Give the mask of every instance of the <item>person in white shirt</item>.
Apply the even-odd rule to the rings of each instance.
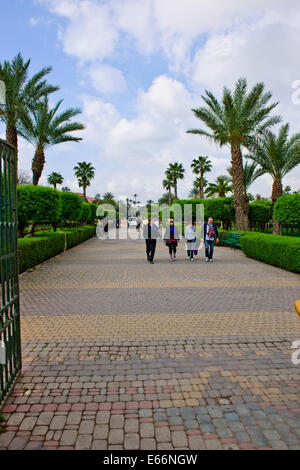
[[[185,238],[187,246],[187,251],[188,257],[191,262],[194,261],[194,255],[196,244],[196,240],[197,238],[196,233],[196,229],[193,222],[192,224],[192,222],[186,227],[185,232]]]

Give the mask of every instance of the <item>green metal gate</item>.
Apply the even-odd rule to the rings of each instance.
[[[18,273],[17,225],[16,196],[16,154],[15,149],[4,141],[0,140],[0,256],[1,264],[0,279],[1,299],[0,310],[1,314],[0,319],[0,407],[10,390],[21,369],[21,349],[20,326],[19,292]]]

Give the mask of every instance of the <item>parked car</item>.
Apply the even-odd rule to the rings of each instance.
[[[136,228],[137,226],[137,217],[129,217],[128,220],[128,226],[129,228],[132,227]]]

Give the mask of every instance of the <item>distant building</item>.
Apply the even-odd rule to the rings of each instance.
[[[89,203],[93,203],[95,199],[96,198],[92,197],[86,196],[86,198]],[[83,199],[84,196],[83,193],[74,193],[77,194],[79,196]]]

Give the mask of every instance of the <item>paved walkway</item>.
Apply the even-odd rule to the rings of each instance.
[[[243,253],[225,248],[216,249],[215,262],[207,264],[202,260],[189,263],[182,246],[176,263],[169,263],[166,248],[160,243],[154,266],[146,263],[144,241],[101,241],[95,238],[21,276],[22,339],[23,343],[23,371],[3,410],[8,430],[0,436],[0,449],[272,449],[300,449],[300,367],[291,362],[292,342],[300,338],[300,321],[293,309],[294,299],[299,298],[300,276],[246,258]]]

